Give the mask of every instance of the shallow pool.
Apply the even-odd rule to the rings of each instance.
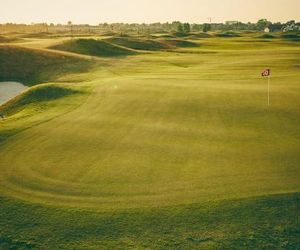
[[[0,105],[6,102],[12,98],[16,96],[27,89],[28,87],[18,82],[0,82]]]

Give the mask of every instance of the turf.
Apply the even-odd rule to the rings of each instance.
[[[165,42],[170,45],[176,47],[174,48],[187,47],[195,47],[199,46],[198,44],[190,41],[184,40],[172,39],[168,39],[170,40],[166,40]]]
[[[277,37],[271,34],[264,34],[257,37],[259,38],[268,39],[273,39]]]
[[[236,32],[230,31],[226,31],[228,32],[217,33],[216,36],[225,38],[230,37],[241,37],[239,36],[241,35]]]
[[[152,51],[163,50],[170,48],[171,47],[167,44],[156,40],[146,39],[142,39],[131,37],[112,37],[105,40],[111,43],[119,45],[133,49],[138,50],[148,50]]]
[[[285,33],[284,35],[283,33],[281,37],[287,40],[298,42],[300,41],[300,34],[294,33]]]
[[[300,243],[299,220],[300,196],[295,194],[287,195],[254,198],[243,200],[224,201],[215,203],[174,207],[170,209],[148,209],[105,213],[97,211],[47,207],[13,200],[5,198],[0,198],[2,219],[0,223],[1,228],[0,245],[3,249],[143,249],[298,249]]]
[[[4,36],[0,36],[0,43],[7,43],[14,42],[19,39],[16,39],[18,38],[12,37]]]
[[[177,50],[138,54],[130,57],[116,57],[106,60],[105,66],[101,61],[91,61],[95,66],[86,73],[64,73],[65,83],[51,83],[54,93],[47,90],[47,85],[41,85],[42,90],[31,96],[28,103],[25,96],[17,97],[25,103],[21,111],[13,109],[6,119],[0,121],[0,137],[4,138],[0,146],[1,159],[0,163],[1,223],[1,243],[3,247],[27,248],[96,249],[200,249],[299,249],[299,179],[300,117],[299,105],[300,49],[297,43],[283,39],[272,39],[267,43],[257,39],[258,33],[239,37],[213,37],[195,42],[202,46],[177,48]],[[266,67],[272,68],[271,91],[271,107],[267,106],[267,81],[260,77],[260,71]],[[45,99],[44,92],[52,94]]]
[[[6,116],[10,116],[13,114],[20,112],[23,108],[27,108],[28,106],[34,104],[41,105],[44,103],[42,102],[47,102],[61,98],[70,95],[78,93],[78,91],[77,91],[60,86],[52,85],[44,85],[46,84],[32,88],[25,92],[12,99],[8,102],[0,106],[0,113],[4,114]]]
[[[68,41],[50,48],[55,49],[66,51],[82,54],[94,56],[111,57],[126,56],[135,54],[137,53],[133,51],[126,48],[120,47],[105,41],[92,39],[77,39],[69,41]]]
[[[70,111],[79,106],[86,98],[87,94],[90,90],[90,88],[85,86],[72,86],[66,83],[62,85],[56,83],[55,85],[51,84],[42,84],[36,87],[32,88],[20,95],[14,98],[0,107],[0,114],[6,118],[0,120],[0,144],[3,144],[5,140],[21,132],[39,124],[41,124]]]

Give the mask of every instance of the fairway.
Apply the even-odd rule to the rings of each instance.
[[[17,207],[24,216],[38,214],[47,215],[73,225],[76,216],[80,217],[81,227],[93,226],[93,220],[113,220],[117,225],[111,227],[122,228],[128,219],[126,213],[134,213],[135,223],[152,231],[143,245],[141,239],[135,241],[130,234],[139,235],[132,227],[127,226],[128,236],[116,235],[112,242],[103,240],[95,241],[95,235],[88,233],[80,239],[81,249],[103,244],[104,248],[120,246],[117,242],[122,243],[125,249],[176,248],[166,237],[163,242],[152,244],[150,239],[156,238],[155,228],[150,226],[152,217],[158,214],[162,221],[172,218],[172,222],[165,221],[166,225],[182,225],[187,221],[186,228],[178,228],[178,249],[197,249],[201,243],[207,248],[238,247],[223,233],[235,213],[252,209],[246,217],[258,210],[262,212],[261,217],[266,219],[265,209],[271,204],[278,207],[285,198],[295,216],[299,216],[300,167],[300,132],[300,49],[299,42],[278,39],[267,41],[252,34],[231,38],[214,37],[205,39],[188,39],[184,42],[159,40],[161,44],[174,44],[170,47],[153,51],[135,50],[134,46],[126,48],[123,43],[107,45],[117,39],[97,38],[103,41],[96,46],[117,47],[121,54],[103,58],[82,47],[75,50],[76,42],[72,41],[72,50],[64,40],[37,39],[13,45],[30,52],[32,42],[46,60],[46,53],[51,54],[51,59],[70,64],[56,79],[44,74],[33,79],[23,76],[23,80],[30,85],[41,83],[37,79],[49,79],[48,83],[32,87],[32,92],[8,103],[1,111],[8,114],[6,118],[0,121],[0,193],[3,200],[1,208],[7,215],[11,207]],[[228,217],[221,228],[203,236],[201,240],[188,240],[189,224],[189,208],[193,218],[204,217],[213,221],[217,220],[209,209]],[[261,71],[267,67],[272,68],[271,87],[271,106],[267,106],[267,79],[261,78]],[[74,243],[57,238],[53,243],[65,248],[75,247]],[[8,241],[8,237],[14,226],[6,226],[3,237]],[[266,248],[283,243],[266,239]],[[40,242],[38,236],[30,233],[29,238],[39,246]],[[296,247],[297,232],[288,234],[293,237],[291,248]],[[80,40],[82,46],[89,41],[94,44],[96,40]],[[247,246],[257,247],[256,242],[246,242]],[[72,211],[71,223],[65,210]],[[6,215],[5,226],[12,220]],[[178,221],[173,221],[175,214],[180,214]],[[43,88],[54,93],[49,97]],[[86,70],[76,70],[83,64]],[[57,72],[58,68],[50,68],[51,72]],[[111,229],[100,229],[105,234]],[[173,47],[178,43],[189,45]],[[277,219],[284,218],[288,218],[277,214]],[[295,221],[294,230],[300,225]]]

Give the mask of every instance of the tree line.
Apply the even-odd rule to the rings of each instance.
[[[100,23],[99,25],[79,24],[74,24],[70,21],[66,24],[41,23],[33,24],[18,24],[12,23],[0,24],[0,33],[19,32],[44,32],[48,33],[63,32],[67,32],[71,30],[72,32],[81,33],[115,32],[122,33],[134,32],[140,34],[162,33],[167,32],[175,32],[185,34],[192,32],[226,31],[243,31],[247,30],[252,31],[264,31],[267,27],[271,32],[284,31],[300,31],[300,22],[292,20],[285,23],[268,21],[267,19],[261,19],[254,23],[251,22],[245,23],[237,21],[228,21],[224,23],[202,23],[202,24],[183,22],[178,21],[162,23],[141,24],[135,23],[130,24],[126,23]]]

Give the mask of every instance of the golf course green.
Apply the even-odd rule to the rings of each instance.
[[[245,33],[232,37],[212,33],[208,38],[186,37],[182,38],[96,37],[33,38],[0,44],[0,81],[17,81],[29,86],[28,90],[0,106],[0,178],[0,249],[300,249],[300,239],[300,42],[274,34],[271,39],[256,33]],[[260,77],[264,68],[271,68],[270,91],[270,106],[268,106],[268,79]]]

